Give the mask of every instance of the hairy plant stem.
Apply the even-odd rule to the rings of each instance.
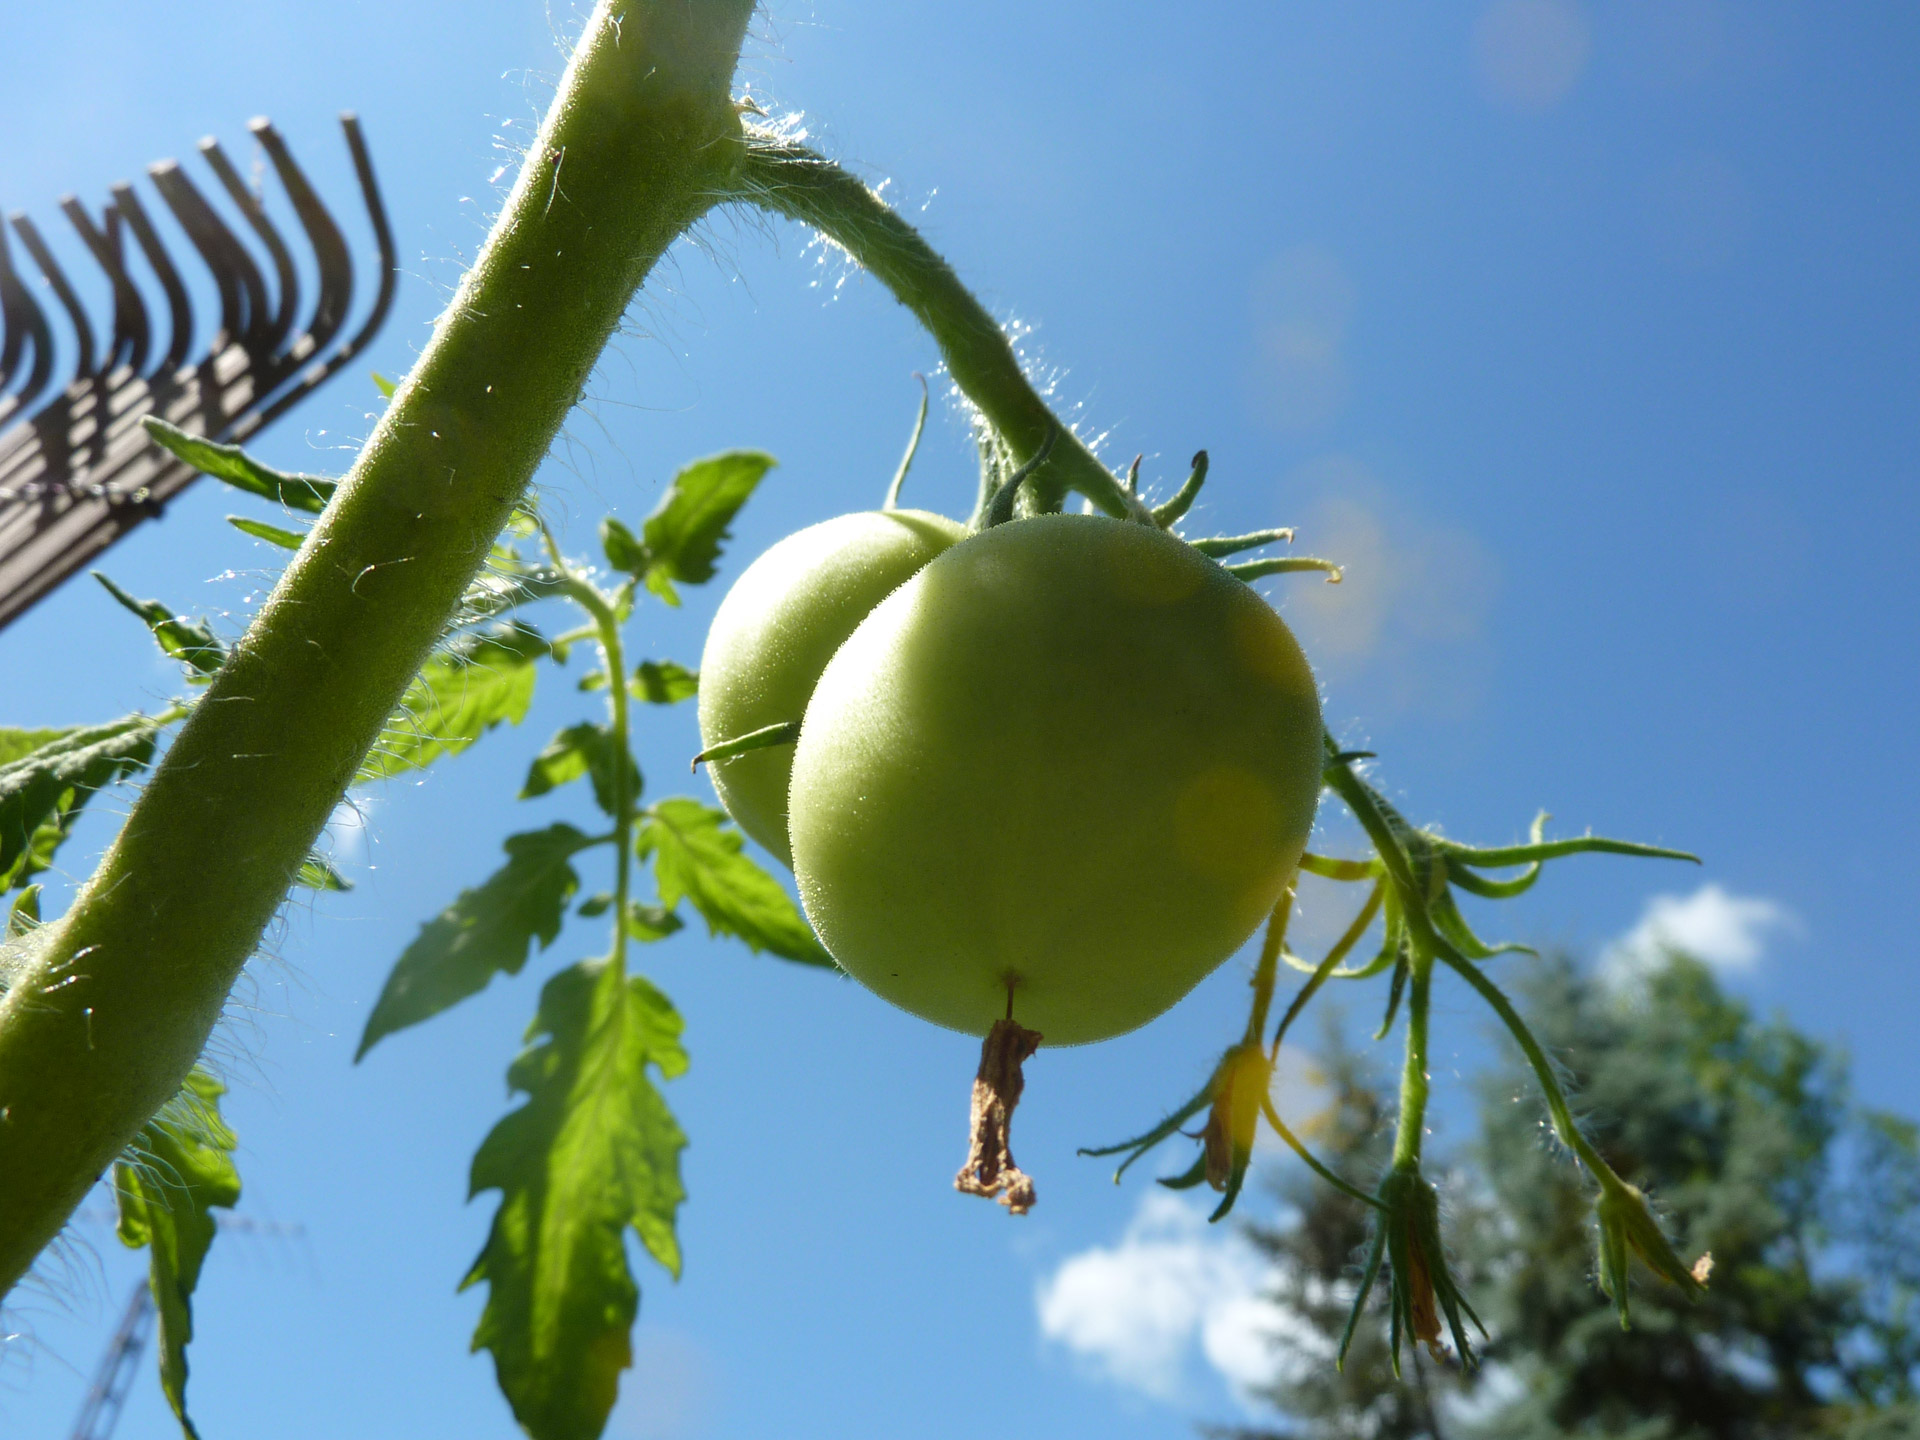
[[[716,201],[732,194],[744,143],[729,89],[752,0],[598,0],[510,196],[422,354],[310,536],[190,717],[93,878],[0,1003],[0,1294],[6,1294],[141,1125],[180,1087],[220,1016],[229,991],[334,807],[503,527],[638,286],[666,249]]]
[[[955,382],[1006,445],[1016,466],[1033,459],[1058,421],[1025,374],[1004,331],[921,235],[860,179],[805,146],[766,131],[748,129],[746,157],[737,175],[734,197],[814,227],[880,280],[935,338]],[[1045,466],[1029,482],[1045,508],[1057,508],[1066,490],[1076,490],[1108,514],[1154,524],[1152,514],[1065,426],[1059,426],[1061,441]]]
[[[569,586],[569,592],[594,618],[604,668],[609,678],[609,721],[616,758],[630,754],[629,703],[620,622],[613,608],[594,586],[576,579]],[[631,792],[631,778],[627,766],[616,763],[612,784],[615,818],[616,862],[613,911],[614,925],[610,965],[624,978],[629,937],[627,923],[630,896],[636,798]]]
[[[1405,1063],[1401,1080],[1399,1110],[1392,1159],[1394,1169],[1418,1171],[1424,1136],[1424,1116],[1429,1094],[1428,1053],[1428,1030],[1432,960],[1416,954],[1411,963],[1411,992],[1409,996]]]

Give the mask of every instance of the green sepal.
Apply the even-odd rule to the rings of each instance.
[[[580,881],[569,860],[579,851],[601,842],[564,823],[509,837],[503,846],[510,860],[476,889],[466,890],[438,916],[426,923],[393,967],[365,1027],[355,1055],[356,1062],[385,1035],[428,1019],[485,988],[496,973],[517,974],[526,962],[536,939],[543,950],[558,936],[565,910]]]
[[[1705,1290],[1700,1274],[1712,1264],[1705,1256],[1694,1270],[1684,1264],[1661,1229],[1643,1192],[1610,1173],[1601,1175],[1601,1190],[1595,1201],[1598,1259],[1597,1268],[1600,1287],[1614,1302],[1623,1331],[1629,1329],[1629,1258],[1635,1254],[1657,1275],[1677,1286],[1692,1300]]]
[[[1444,1318],[1462,1364],[1469,1372],[1478,1364],[1463,1324],[1463,1315],[1486,1335],[1486,1329],[1460,1292],[1450,1272],[1440,1231],[1437,1192],[1413,1164],[1390,1168],[1376,1192],[1381,1208],[1375,1212],[1375,1252],[1384,1237],[1389,1272],[1390,1300],[1390,1350],[1394,1373],[1398,1379],[1400,1345],[1403,1335],[1428,1346],[1438,1356],[1441,1337],[1440,1320]],[[1341,1351],[1342,1360],[1354,1325],[1364,1304],[1371,1277],[1356,1298]],[[1377,1255],[1370,1255],[1369,1269],[1377,1274]]]
[[[690,769],[696,770],[701,763],[724,761],[755,750],[796,744],[800,734],[801,725],[798,720],[774,723],[718,743],[697,753],[690,762]]]
[[[1343,574],[1342,568],[1334,562],[1317,557],[1271,557],[1224,566],[1228,573],[1245,582],[1280,574],[1311,572],[1320,572],[1328,575],[1328,583],[1339,584]]]
[[[1155,1183],[1168,1189],[1181,1190],[1196,1188],[1207,1180],[1207,1157],[1203,1152],[1195,1160],[1188,1170],[1174,1177],[1158,1177]]]
[[[499,1385],[519,1422],[534,1440],[591,1440],[600,1435],[617,1396],[619,1373],[631,1364],[631,1331],[640,1297],[627,1260],[626,1233],[634,1230],[648,1253],[677,1279],[681,1264],[675,1217],[685,1195],[678,1163],[686,1140],[648,1071],[670,1080],[686,1070],[681,1020],[666,997],[641,977],[627,978],[605,961],[586,961],[559,972],[543,988],[527,1048],[510,1066],[508,1085],[528,1098],[493,1128],[472,1160],[471,1195],[495,1189],[502,1195],[486,1243],[461,1287],[484,1283],[490,1288],[472,1347],[492,1351]]]
[[[1206,480],[1209,468],[1209,453],[1202,449],[1193,456],[1190,473],[1174,496],[1151,511],[1152,518],[1162,528],[1169,528],[1185,515],[1197,497]]]
[[[144,621],[165,653],[185,664],[200,676],[211,676],[226,658],[226,648],[213,634],[205,621],[188,622],[181,619],[161,600],[137,600],[100,571],[91,574],[119,604]]]
[[[1207,1084],[1186,1103],[1165,1117],[1151,1129],[1129,1140],[1102,1147],[1081,1147],[1075,1152],[1081,1156],[1096,1158],[1125,1153],[1126,1157],[1114,1172],[1113,1182],[1119,1184],[1127,1169],[1146,1153],[1177,1133],[1187,1121],[1208,1107],[1214,1095],[1214,1081],[1210,1078]]]
[[[159,1365],[163,1391],[186,1436],[198,1437],[186,1409],[187,1346],[193,1335],[191,1299],[216,1230],[212,1208],[231,1208],[241,1195],[240,1179],[231,1157],[237,1139],[219,1115],[218,1102],[226,1087],[204,1069],[194,1069],[179,1093],[145,1126],[114,1169],[119,1239],[130,1248],[149,1248],[149,1282],[158,1317]]]
[[[756,952],[763,950],[799,963],[838,968],[782,885],[743,853],[743,840],[722,812],[687,796],[664,800],[643,811],[635,848],[642,859],[651,857],[661,905],[672,910],[686,897],[707,923],[710,935],[735,935]]]
[[[199,471],[256,496],[277,501],[293,509],[316,514],[323,510],[338,486],[336,481],[319,476],[278,471],[251,458],[238,446],[217,443],[192,434],[150,414],[141,420],[146,432],[158,444]]]
[[[1219,558],[1276,543],[1291,543],[1295,532],[1290,528],[1274,528],[1235,536],[1211,537],[1186,541],[1191,547],[1212,558]]]

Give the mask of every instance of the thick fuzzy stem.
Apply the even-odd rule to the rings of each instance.
[[[68,916],[0,1001],[0,1295],[10,1288],[140,1126],[180,1086],[221,1014],[228,992],[325,822],[509,516],[639,284],[672,242],[733,187],[744,146],[729,87],[752,0],[599,0],[506,206],[418,361],[312,534],[212,684]]]
[[[935,338],[956,384],[1005,442],[1016,465],[1036,456],[1058,421],[1024,374],[1005,332],[925,240],[860,179],[806,147],[767,133],[752,133],[736,196],[817,229],[877,277]],[[1049,462],[1029,484],[1056,505],[1067,488],[1077,490],[1110,515],[1152,523],[1152,515],[1071,432],[1061,427],[1063,439]]]

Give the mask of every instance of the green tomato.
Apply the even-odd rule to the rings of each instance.
[[[793,760],[789,818],[796,875],[808,918],[841,965],[885,999],[935,1023],[979,1035],[1007,1013],[1051,1044],[1088,1043],[1126,1032],[1161,1014],[1245,942],[1279,899],[1307,842],[1321,785],[1322,731],[1315,679],[1290,631],[1259,595],[1183,542],[1152,527],[1099,517],[1049,515],[996,526],[945,552],[879,605],[840,648],[816,685]]]
[[[700,667],[699,716],[703,746],[711,746],[771,725],[801,720],[818,678],[837,649],[876,605],[929,561],[965,536],[964,527],[943,516],[914,509],[842,515],[787,536],[750,565],[723,599],[710,629]],[[786,801],[794,748],[776,745],[712,764],[712,780],[721,803],[742,829],[790,867]]]

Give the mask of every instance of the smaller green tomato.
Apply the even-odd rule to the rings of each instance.
[[[751,564],[723,599],[710,629],[700,668],[699,717],[703,745],[708,747],[771,725],[800,720],[828,661],[874,607],[934,558],[965,536],[963,526],[943,516],[916,509],[849,513],[786,536]],[[782,745],[754,751],[712,764],[712,780],[722,805],[746,833],[791,867],[787,812],[794,747]]]

